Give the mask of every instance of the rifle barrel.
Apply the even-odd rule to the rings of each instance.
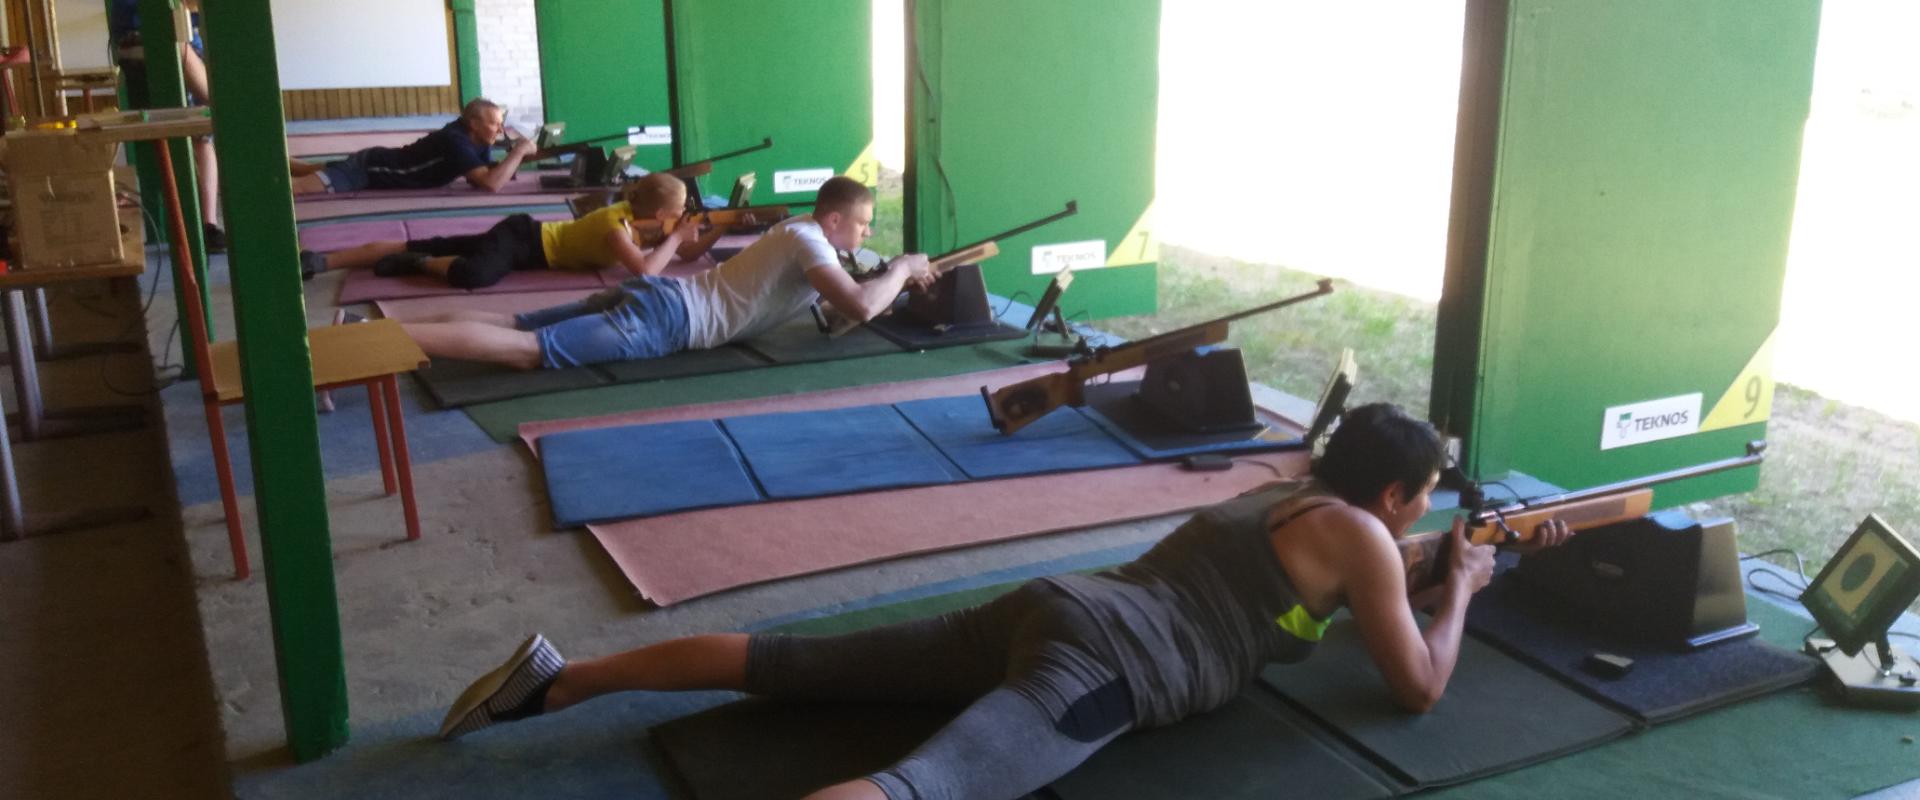
[[[935,261],[989,242],[1000,241],[1052,223],[1077,213],[1077,200],[1069,200],[1062,211],[1016,227],[959,248],[956,248],[928,260]]]
[[[764,137],[761,143],[714,155],[676,166],[683,166],[703,162],[712,162],[724,160],[773,147],[773,141],[771,137]]]
[[[1676,469],[1580,490],[1519,500],[1498,507],[1482,509],[1473,513],[1469,519],[1472,524],[1483,524],[1491,521],[1497,516],[1543,505],[1574,502],[1608,494],[1631,491],[1671,482],[1759,464],[1764,460],[1765,441],[1756,441],[1748,443],[1746,455]]]
[[[1141,346],[1151,349],[1161,345],[1163,341],[1184,336],[1187,331],[1221,323],[1228,323],[1251,316],[1263,313],[1332,293],[1333,288],[1331,279],[1320,279],[1315,290],[1286,298],[1269,304],[1238,312],[1164,333],[1119,347]]]

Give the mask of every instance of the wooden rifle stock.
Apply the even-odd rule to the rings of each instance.
[[[1090,353],[1069,359],[1067,370],[1030,379],[991,391],[983,386],[982,391],[994,428],[1004,434],[1011,434],[1062,405],[1084,405],[1084,383],[1091,378],[1118,372],[1226,340],[1232,321],[1302,302],[1332,293],[1332,280],[1322,279],[1315,290],[1278,301],[1116,347],[1100,347]]]
[[[691,213],[681,219],[672,220],[665,223],[650,221],[644,221],[660,228],[663,232],[671,233],[683,220],[697,224],[732,225],[746,224],[747,217],[752,216],[754,224],[765,224],[785,219],[790,213],[788,205],[771,205],[716,209]],[[636,225],[644,223],[636,221]]]

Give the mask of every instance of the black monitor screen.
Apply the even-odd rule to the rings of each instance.
[[[728,201],[728,208],[743,208],[750,204],[756,181],[756,173],[748,172],[738,176]]]
[[[1799,597],[1816,621],[1849,656],[1857,653],[1866,645],[1878,641],[1920,593],[1920,552],[1873,515],[1869,515]]]
[[[1053,312],[1061,295],[1072,283],[1072,272],[1063,268],[1049,283],[1042,296],[1036,304],[1033,313],[1024,327],[1028,330],[1037,330],[1044,324],[1045,318]],[[1068,332],[1063,330],[1059,332],[1064,335]]]

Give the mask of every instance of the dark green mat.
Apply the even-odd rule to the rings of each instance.
[[[838,337],[831,337],[819,331],[810,315],[792,320],[780,327],[742,343],[746,347],[774,362],[782,364],[796,364],[855,357],[899,353],[903,348],[865,328],[856,328]]]
[[[1459,786],[1422,792],[1421,796],[1473,798],[1612,797],[1627,791],[1641,797],[1800,798],[1847,798],[1920,777],[1920,744],[1905,742],[1902,737],[1920,738],[1920,717],[1910,713],[1870,711],[1837,706],[1813,688],[1797,688],[1659,726],[1574,754]],[[1162,763],[1148,759],[1159,747],[1128,760],[1123,769],[1134,773],[1132,786],[1197,786],[1202,774],[1260,772],[1262,766],[1242,764],[1238,744],[1197,739],[1181,745],[1185,760]],[[941,613],[985,601],[1012,587],[1010,583],[793,623],[776,629],[788,633],[823,635]],[[1762,627],[1761,638],[1784,647],[1796,647],[1812,623],[1767,602],[1749,597],[1749,618]],[[1315,796],[1291,791],[1284,782],[1278,790],[1175,793],[1168,797],[1222,797]],[[1077,773],[1055,784],[1056,793],[1082,787],[1072,798],[1088,797],[1085,786],[1107,787]],[[1524,704],[1526,696],[1508,692],[1499,702]],[[1171,737],[1203,716],[1156,734]],[[1228,781],[1206,777],[1209,792]],[[1232,764],[1208,764],[1208,752]],[[1125,753],[1125,738],[1106,750]],[[1106,796],[1152,796],[1131,792]]]
[[[995,369],[1026,363],[1023,342],[1014,341],[942,349],[916,353],[902,353],[737,371],[655,382],[611,385],[466,406],[463,410],[496,441],[507,442],[516,438],[519,424],[531,421],[567,419],[681,405],[761,397],[877,383],[925,379]]]

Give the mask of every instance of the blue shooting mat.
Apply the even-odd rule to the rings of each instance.
[[[757,502],[763,498],[732,443],[713,420],[700,420],[572,431],[546,435],[537,440],[556,528],[708,507]]]
[[[737,446],[768,499],[791,499],[964,481],[966,476],[889,404],[816,411],[777,413],[721,419],[720,423]]]
[[[986,479],[1051,472],[1093,469],[1139,464],[1142,460],[1071,407],[1060,407],[1013,434],[1005,435],[993,429],[984,400],[976,395],[910,401],[896,404],[899,411],[942,452],[971,479]]]

